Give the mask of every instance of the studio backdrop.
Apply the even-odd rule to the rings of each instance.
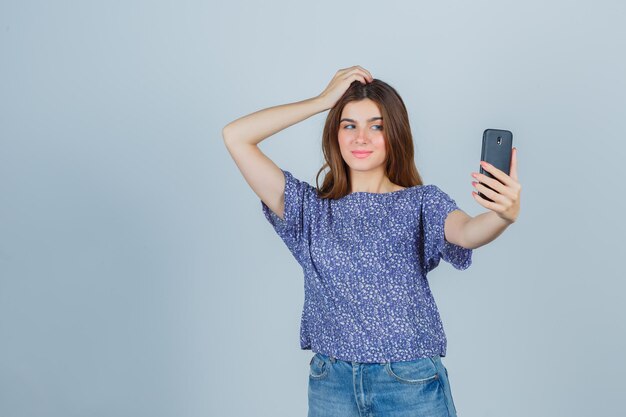
[[[0,415],[10,417],[165,416],[306,416],[310,350],[299,350],[299,327],[304,294],[303,271],[263,216],[260,199],[246,183],[223,143],[222,129],[228,122],[257,110],[319,95],[337,70],[359,64],[396,89],[407,105],[415,146],[415,162],[426,184],[436,184],[472,217],[486,211],[472,199],[471,172],[479,170],[481,138],[484,128],[512,130],[522,188],[520,217],[500,238],[474,251],[472,267],[461,272],[444,262],[427,276],[448,338],[446,365],[458,414],[465,417],[622,416],[626,349],[623,249],[625,200],[622,186],[626,105],[626,6],[620,1],[478,1],[472,2],[346,1],[65,1],[7,0],[0,3]],[[320,144],[326,111],[277,133],[258,146],[279,166],[312,185],[323,160]]]

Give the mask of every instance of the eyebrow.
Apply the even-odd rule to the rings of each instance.
[[[340,123],[344,121],[355,123],[356,123],[356,121],[352,119],[348,118],[344,118],[340,120]],[[369,122],[376,120],[381,120],[384,118],[380,117],[373,117],[369,119],[366,121]]]

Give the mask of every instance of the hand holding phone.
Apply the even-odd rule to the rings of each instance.
[[[494,166],[508,175],[510,175],[510,171],[512,147],[512,132],[507,130],[491,129],[486,129],[483,134],[481,156],[481,161],[485,161]],[[480,166],[480,173],[497,180],[492,174],[485,170]],[[478,195],[489,202],[494,202],[485,195],[479,192]],[[484,186],[492,190],[494,190],[486,184],[480,183]]]

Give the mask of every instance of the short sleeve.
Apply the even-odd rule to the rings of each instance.
[[[307,228],[310,216],[308,214],[312,208],[313,199],[317,190],[309,184],[296,178],[288,171],[281,169],[285,177],[284,202],[284,214],[282,219],[277,215],[261,200],[262,210],[266,218],[297,260],[299,260],[302,253],[303,243],[308,241],[308,236]]]
[[[426,186],[422,201],[421,219],[424,242],[424,259],[427,272],[438,266],[441,258],[452,265],[457,269],[462,270],[466,269],[471,265],[472,259],[472,250],[451,243],[445,240],[444,225],[448,214],[458,208],[455,202],[450,196],[434,185]]]

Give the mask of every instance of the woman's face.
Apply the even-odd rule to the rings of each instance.
[[[386,156],[385,144],[386,140],[383,131],[383,120],[379,109],[376,103],[368,98],[362,100],[349,102],[343,109],[340,119],[340,124],[338,134],[338,142],[343,159],[352,170],[367,171],[381,167],[384,169],[384,164]],[[359,153],[354,151],[367,151],[364,153]]]

